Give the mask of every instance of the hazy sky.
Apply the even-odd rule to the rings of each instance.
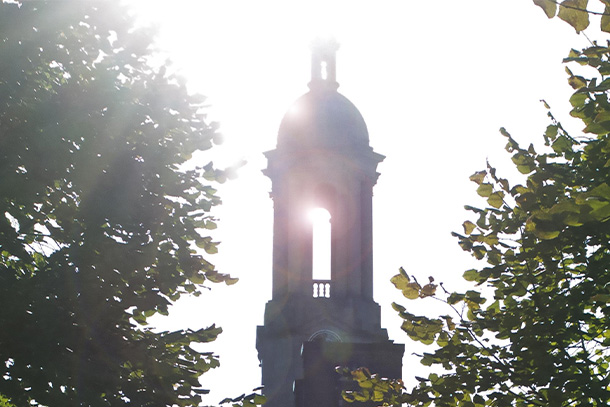
[[[209,259],[222,270],[240,278],[238,286],[216,287],[198,299],[181,301],[162,326],[168,329],[203,327],[216,322],[226,330],[209,348],[220,354],[222,367],[204,375],[203,383],[214,390],[208,403],[247,392],[261,383],[255,347],[255,328],[263,322],[264,303],[271,298],[272,203],[269,197],[270,181],[260,173],[266,164],[262,152],[274,149],[280,120],[293,101],[306,92],[310,69],[310,41],[317,35],[333,34],[341,44],[337,57],[337,76],[341,92],[357,106],[366,120],[374,150],[388,157],[379,167],[381,175],[374,192],[375,298],[383,306],[383,324],[395,341],[406,344],[405,379],[410,384],[413,374],[426,375],[424,368],[410,354],[421,351],[399,329],[400,321],[389,305],[397,299],[415,313],[431,308],[429,301],[404,301],[388,280],[402,266],[422,282],[431,274],[449,289],[462,289],[461,273],[475,264],[451,236],[469,216],[463,209],[464,204],[484,205],[468,176],[484,168],[487,157],[505,176],[520,178],[512,169],[498,129],[503,126],[522,144],[533,142],[542,148],[542,134],[549,121],[540,99],[546,99],[555,113],[575,134],[581,127],[568,119],[570,90],[562,62],[570,48],[586,47],[585,39],[560,20],[549,20],[530,0],[346,1],[147,1],[137,3],[138,13],[160,24],[159,43],[189,82],[190,89],[208,96],[210,117],[220,121],[226,144],[199,157],[226,166],[244,157],[248,162],[237,179],[219,189],[224,203],[216,212],[221,221],[214,235],[221,242],[220,253]]]

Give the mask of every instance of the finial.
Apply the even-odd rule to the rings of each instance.
[[[334,38],[316,38],[311,45],[312,56],[311,69],[311,80],[308,85],[311,90],[323,89],[336,90],[339,85],[336,81],[336,52],[340,46]]]

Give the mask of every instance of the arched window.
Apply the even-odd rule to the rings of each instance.
[[[330,214],[325,208],[315,208],[310,211],[309,215],[313,224],[313,240],[312,249],[313,253],[312,266],[312,276],[313,280],[331,280],[331,233]]]
[[[322,81],[323,80],[328,80],[328,64],[326,61],[322,61],[321,64],[321,73],[320,73]]]

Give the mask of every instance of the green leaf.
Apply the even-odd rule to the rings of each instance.
[[[492,184],[486,183],[482,183],[477,189],[477,193],[482,197],[490,197],[493,191],[493,188]]]
[[[610,201],[610,186],[605,182],[603,182],[603,183],[593,189],[588,193],[587,192],[587,196],[592,197],[596,197],[604,199]]]
[[[404,270],[405,269],[400,268],[400,272],[396,275],[391,278],[391,282],[400,290],[401,290],[404,296],[409,299],[415,299],[419,297],[421,288],[417,282],[411,282],[409,277]]]
[[[572,143],[567,137],[563,136],[559,136],[553,143],[552,146],[553,150],[558,153],[562,153],[564,152],[571,151],[572,147]]]
[[[406,298],[411,299],[415,299],[419,297],[421,287],[420,287],[418,283],[414,282],[412,282],[406,285],[406,286],[402,291],[403,294]]]
[[[394,302],[392,304],[393,309],[399,312],[403,312],[407,309],[405,307],[401,305]]]
[[[544,12],[548,18],[552,18],[556,15],[557,9],[557,4],[552,0],[533,0],[534,4],[535,4],[542,8]]]
[[[455,304],[463,300],[465,296],[462,294],[457,293],[453,293],[451,294],[450,294],[447,300],[449,304]],[[475,278],[473,277],[466,278],[465,275],[470,271],[476,272],[476,270],[470,270],[465,273],[464,274],[464,278],[465,278],[470,281],[475,281]],[[471,278],[473,279],[468,279]]]
[[[585,79],[583,77],[579,76],[572,76],[568,78],[568,82],[571,87],[576,90],[586,87],[587,84]]]
[[[606,222],[604,221],[610,220],[610,202],[604,202],[604,203],[590,213],[589,215],[595,219],[599,221]]]
[[[560,202],[554,205],[549,209],[547,213],[551,215],[565,215],[571,213],[579,213],[583,208],[577,204],[575,200],[571,199],[564,201]]]
[[[517,152],[519,153],[514,154],[512,158],[511,158],[513,162],[517,165],[517,169],[524,174],[528,174],[535,169],[535,165],[534,161],[531,156],[526,154],[522,152]]]
[[[604,91],[610,89],[610,78],[602,81],[599,85],[595,86],[593,90],[598,91]],[[602,111],[596,116],[595,120],[598,121],[604,121],[608,120],[608,111]]]
[[[9,399],[5,397],[0,393],[0,407],[15,407],[14,404],[10,403]]]
[[[468,290],[465,294],[465,298],[469,301],[474,303],[475,304],[482,304],[486,302],[486,299],[481,296],[480,292],[472,290]]]
[[[558,17],[572,26],[576,30],[577,34],[587,28],[589,24],[589,16],[587,10],[588,0],[564,0],[559,7]]]
[[[548,140],[553,141],[557,137],[558,131],[558,126],[556,125],[549,125],[546,130],[545,132],[545,136]]]
[[[466,235],[470,235],[476,227],[476,226],[473,222],[469,221],[465,221],[462,226],[463,226],[464,232]]]
[[[585,104],[588,98],[588,94],[583,92],[575,92],[570,98],[570,104],[575,108],[582,108]]]
[[[480,185],[484,180],[484,179],[487,174],[487,172],[485,171],[478,171],[469,177],[470,180]]]
[[[501,190],[490,195],[487,201],[491,206],[495,208],[499,208],[502,206],[503,202],[504,194]]]
[[[358,393],[355,393],[354,396],[356,401],[363,402],[370,400],[370,393],[366,392],[362,392]]]
[[[601,22],[600,26],[602,31],[605,32],[610,32],[610,5],[606,4],[605,8],[604,13],[601,18]]]
[[[446,332],[442,332],[438,335],[437,340],[437,344],[442,347],[448,345],[449,343],[449,337],[447,333]]]
[[[362,382],[370,379],[371,375],[367,368],[360,368],[355,370],[351,373],[353,379],[359,382]]]
[[[591,298],[592,301],[608,303],[610,303],[610,294],[597,294]]]
[[[400,290],[404,290],[409,282],[410,284],[410,280],[407,274],[402,272],[392,277],[390,281],[394,284],[394,286]]]
[[[487,311],[491,311],[497,313],[501,312],[500,311],[500,305],[499,301],[495,300],[492,304],[487,307]]]
[[[511,138],[510,134],[507,131],[504,127],[501,127],[499,130],[502,135],[508,138]]]
[[[550,222],[542,222],[531,217],[527,220],[526,225],[526,230],[532,232],[539,238],[543,240],[549,240],[554,239],[559,236],[560,231],[558,227]]]
[[[478,281],[479,276],[479,272],[475,269],[471,269],[464,272],[463,277],[465,280],[470,281]]]

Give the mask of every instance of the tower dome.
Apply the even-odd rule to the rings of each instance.
[[[313,89],[298,99],[288,111],[281,122],[278,134],[278,148],[289,147],[330,147],[369,146],[369,137],[367,127],[361,114],[352,102],[335,90],[327,89]]]
[[[336,51],[339,45],[333,41],[316,41],[312,46],[312,75],[309,85],[310,91],[298,99],[286,113],[280,125],[278,133],[278,148],[336,147],[369,146],[369,137],[366,124],[361,114],[352,102],[344,96],[337,92],[338,84],[336,80]]]

